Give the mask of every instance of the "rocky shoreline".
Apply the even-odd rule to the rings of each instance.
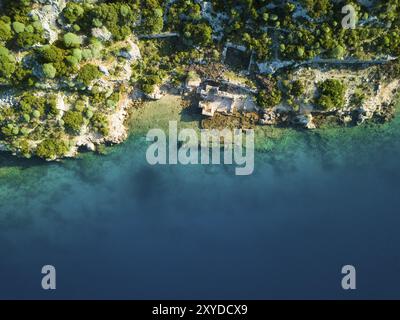
[[[188,100],[195,107],[185,111],[185,117],[200,117],[198,128],[232,128],[247,129],[259,126],[287,127],[312,130],[329,126],[357,126],[369,121],[388,122],[395,116],[395,104],[400,84],[400,63],[390,55],[377,54],[360,57],[345,54],[331,58],[320,54],[300,59],[280,57],[274,44],[270,48],[274,54],[261,54],[246,41],[227,39],[216,37],[216,30],[223,32],[220,19],[212,15],[213,9],[202,1],[191,4],[202,9],[199,15],[211,23],[211,27],[203,23],[188,24],[181,30],[174,30],[175,25],[167,25],[169,20],[177,12],[173,1],[165,9],[165,16],[158,17],[158,29],[147,30],[152,24],[140,27],[144,20],[134,5],[96,1],[34,0],[24,11],[26,25],[10,17],[1,21],[7,41],[0,40],[0,53],[11,72],[4,78],[0,78],[0,150],[28,158],[34,156],[50,161],[77,156],[82,149],[100,153],[105,145],[120,144],[128,138],[129,130],[127,123],[134,105],[157,101],[170,93]],[[189,41],[192,32],[200,43]],[[257,48],[264,51],[263,44],[259,42]],[[196,27],[201,27],[200,34],[196,33]],[[129,26],[120,24],[129,20]],[[278,41],[274,34],[271,40]]]

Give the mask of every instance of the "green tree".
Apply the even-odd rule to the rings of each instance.
[[[64,141],[57,139],[49,139],[51,138],[43,140],[37,147],[36,152],[37,156],[44,159],[53,159],[64,156],[67,153],[68,149],[67,145]]]
[[[14,31],[15,31],[16,34],[21,33],[25,31],[25,26],[24,24],[17,21],[15,22],[13,22],[12,26]]]
[[[109,125],[107,117],[103,114],[99,112],[95,112],[97,113],[94,113],[90,120],[90,122],[93,128],[98,132],[104,136],[107,136],[109,133]]]
[[[74,2],[67,2],[66,6],[63,11],[62,13],[67,22],[71,24],[75,23],[77,20],[83,17],[85,11],[83,7],[79,4]]]
[[[339,45],[338,45],[331,50],[330,55],[331,58],[341,59],[345,56],[346,52],[346,50],[343,46]]]
[[[44,62],[50,63],[55,62],[59,62],[63,60],[64,58],[64,50],[61,49],[54,45],[45,45],[39,49],[39,55],[43,63]]]
[[[57,70],[55,68],[52,63],[46,63],[48,64],[44,64],[42,68],[44,76],[47,78],[51,79],[55,78]]]
[[[97,66],[90,64],[85,64],[79,71],[78,75],[77,80],[81,82],[87,86],[89,86],[93,80],[98,79],[102,74],[99,70]]]
[[[77,35],[73,33],[66,33],[63,38],[65,46],[68,48],[75,48],[80,47],[82,43],[82,39]]]
[[[300,80],[297,80],[293,81],[290,92],[294,97],[299,97],[304,94],[305,90],[305,86],[303,82]]]
[[[64,122],[65,128],[69,131],[74,134],[79,134],[79,133],[84,122],[84,119],[81,112],[75,111],[67,111],[62,118]]]
[[[326,110],[330,110],[336,108],[342,108],[345,103],[345,98],[346,88],[345,84],[341,81],[336,79],[329,79],[318,84],[318,90],[319,96],[317,99],[317,103],[322,109]]]
[[[273,89],[269,91],[265,90],[262,90],[258,93],[257,100],[258,105],[264,108],[268,108],[273,107],[277,105],[281,102],[282,98],[282,95],[279,89],[275,88],[273,88]]]
[[[10,24],[6,23],[5,22],[0,20],[0,41],[7,41],[11,40],[13,35],[12,32]]]
[[[189,23],[187,24],[186,24],[183,30],[184,34],[184,36],[189,43],[192,43],[198,45],[204,46],[208,45],[212,43],[212,28],[206,23],[201,23],[195,24]]]
[[[9,78],[11,77],[16,68],[15,58],[11,55],[8,49],[0,45],[0,77]]]

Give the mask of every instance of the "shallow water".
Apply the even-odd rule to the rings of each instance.
[[[233,166],[149,166],[145,159],[146,144],[142,130],[134,133],[126,143],[109,149],[109,155],[101,156],[88,153],[77,159],[54,164],[17,160],[5,154],[0,155],[0,298],[163,298],[237,299],[256,298],[400,298],[400,199],[399,194],[400,118],[396,118],[392,123],[312,132],[278,129],[257,131],[257,151],[254,175],[246,177],[235,176]],[[41,290],[41,267],[48,263],[57,268],[57,290],[50,292]],[[341,289],[341,267],[349,263],[357,268],[357,290],[350,292]]]

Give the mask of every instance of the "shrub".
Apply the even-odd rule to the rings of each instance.
[[[82,43],[82,39],[77,35],[73,33],[66,33],[63,38],[65,46],[68,48],[75,48],[80,47]]]
[[[131,32],[132,25],[137,21],[138,17],[138,10],[132,11],[133,6],[131,5],[120,3],[103,3],[97,5],[91,10],[90,15],[92,19],[92,26],[96,27],[100,27],[105,26],[111,33],[114,39],[118,40],[122,40],[128,36]],[[141,10],[142,16],[143,21],[147,21],[147,13],[145,10]],[[151,28],[154,23],[150,23],[149,28]],[[154,16],[154,10],[150,13]],[[156,3],[158,1],[151,1],[152,3]]]
[[[11,76],[14,72],[16,68],[15,60],[13,56],[12,56],[7,48],[3,47],[0,44],[0,77],[8,78],[12,77]]]
[[[9,41],[12,37],[12,32],[10,24],[3,22],[5,21],[0,21],[0,41]]]
[[[39,43],[40,44],[45,42],[42,32],[37,33],[33,33],[25,31],[20,33],[19,34],[18,32],[16,41],[19,46],[24,48],[25,47],[29,47]]]
[[[81,51],[81,55],[84,60],[88,60],[93,58],[92,50],[88,49],[84,49]]]
[[[62,13],[64,17],[67,21],[68,23],[72,24],[82,17],[84,14],[84,10],[82,6],[76,3],[72,2],[67,2],[67,4]]]
[[[200,23],[196,24],[189,23],[185,25],[183,32],[184,32],[184,36],[188,42],[198,45],[206,46],[212,43],[212,30],[210,26],[208,24],[204,23]]]
[[[53,79],[56,75],[57,70],[54,68],[53,64],[49,63],[48,64],[44,64],[42,68],[43,72],[43,73],[46,78]]]
[[[297,80],[293,82],[292,85],[290,92],[294,97],[299,97],[304,94],[305,91],[305,87],[302,81],[298,80]]]
[[[73,57],[75,57],[78,61],[79,63],[82,59],[82,50],[75,48],[77,49],[73,49],[72,53]]]
[[[97,112],[92,115],[90,122],[94,129],[98,132],[104,136],[107,136],[109,132],[109,125],[107,117],[104,114]]]
[[[318,90],[319,96],[317,100],[317,104],[324,110],[330,110],[334,108],[342,108],[345,102],[345,97],[346,87],[342,81],[334,79],[329,79],[325,81],[318,84]]]
[[[271,91],[263,90],[258,93],[257,100],[258,105],[264,108],[266,108],[273,107],[277,105],[281,102],[282,96],[280,90],[274,87]]]
[[[16,65],[16,68],[11,79],[11,80],[14,85],[29,84],[32,80],[33,79],[32,74],[32,70],[28,69],[25,69],[25,66],[24,68],[23,63],[20,63]]]
[[[40,57],[43,62],[51,63],[52,62],[59,62],[63,60],[64,58],[64,50],[61,49],[53,45],[47,45],[40,48],[39,53]]]
[[[92,81],[100,77],[102,74],[99,70],[97,66],[90,64],[85,64],[79,71],[77,79],[81,82],[85,84],[87,86],[89,86]]]
[[[18,34],[19,33],[21,33],[25,31],[25,25],[23,23],[17,22],[13,22],[12,26],[14,31]]]
[[[330,57],[332,58],[341,59],[345,56],[346,52],[346,50],[343,46],[339,45],[338,45],[330,51]]]
[[[77,66],[79,63],[78,59],[76,57],[72,56],[68,56],[67,55],[66,60],[70,66]]]
[[[66,129],[74,134],[79,134],[79,133],[84,122],[84,121],[83,117],[81,113],[76,111],[68,111],[64,114],[63,118],[64,124]]]
[[[68,148],[65,142],[61,140],[57,139],[45,139],[45,140],[41,142],[38,146],[36,150],[36,155],[41,158],[46,159],[53,159],[55,158],[64,156],[68,150]]]
[[[143,23],[144,23],[148,33],[160,33],[163,29],[164,24],[163,23],[163,12],[162,8],[154,8],[154,9],[150,11],[145,9],[143,12],[144,18]]]

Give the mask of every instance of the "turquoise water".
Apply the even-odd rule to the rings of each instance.
[[[388,124],[309,132],[290,130],[259,133],[254,175],[246,177],[235,176],[233,166],[149,166],[145,159],[146,143],[142,135],[134,133],[126,143],[109,149],[106,156],[84,154],[79,159],[53,163],[17,160],[6,154],[0,155],[0,298],[176,298],[225,299],[302,298],[400,298],[400,199],[399,194],[400,118]],[[341,289],[341,267],[352,263],[357,269],[357,291],[346,292]],[[41,267],[48,263],[57,268],[57,290],[50,292],[41,290]]]

